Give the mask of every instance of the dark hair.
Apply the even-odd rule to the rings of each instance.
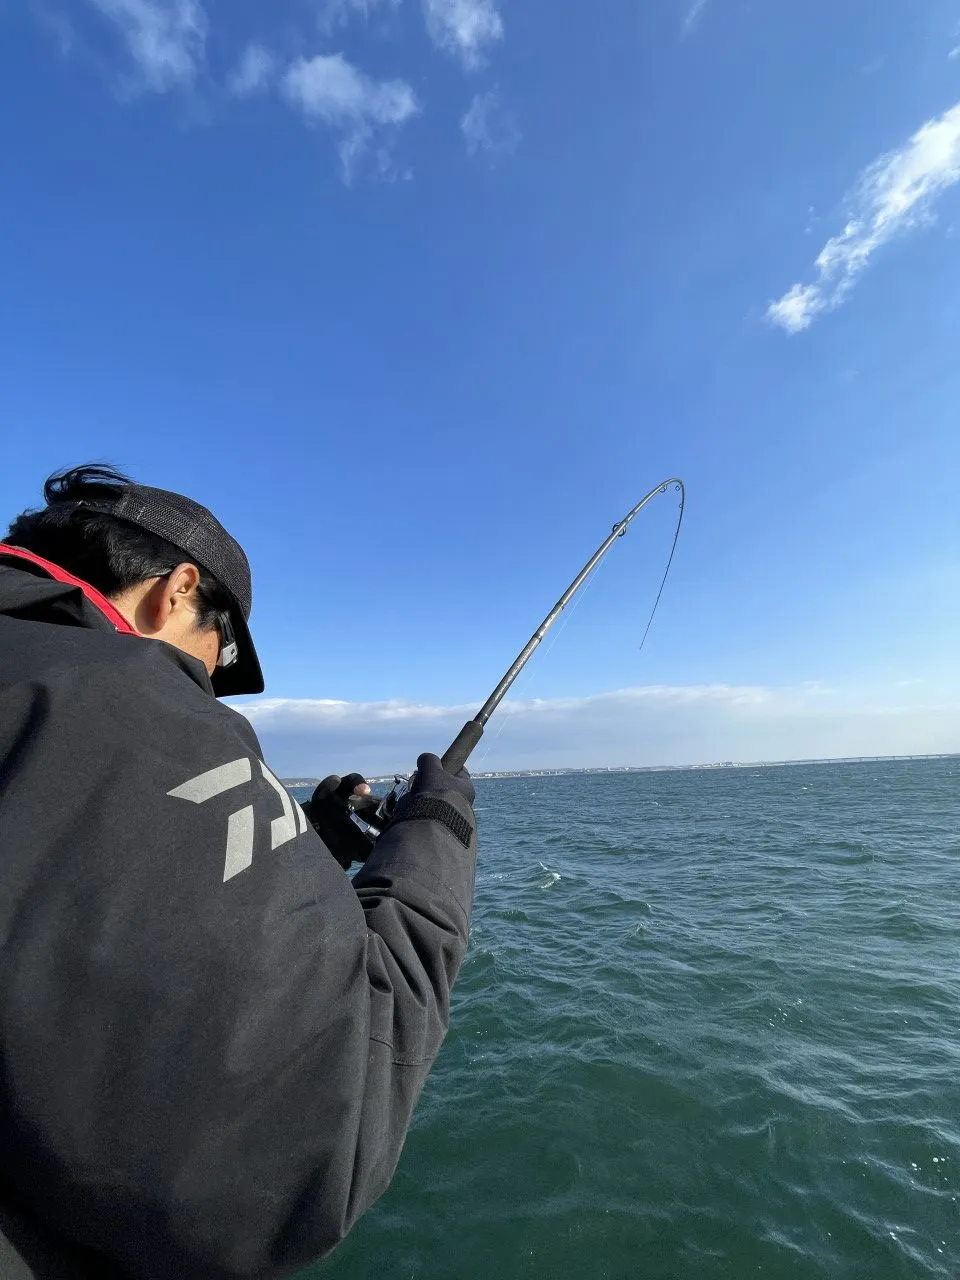
[[[45,508],[25,511],[12,522],[4,541],[27,550],[53,562],[110,598],[149,579],[167,576],[180,562],[196,563],[173,544],[127,521],[77,503],[114,499],[131,481],[113,467],[105,464],[89,464],[52,475],[44,485]],[[218,612],[230,612],[233,600],[219,582],[204,568],[196,564],[200,577],[196,593],[200,606],[198,622],[202,630],[216,626]]]

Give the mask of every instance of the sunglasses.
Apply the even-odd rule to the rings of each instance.
[[[238,660],[239,653],[237,641],[228,612],[221,612],[217,613],[217,623],[221,638],[221,647],[217,667],[226,668],[235,664]]]

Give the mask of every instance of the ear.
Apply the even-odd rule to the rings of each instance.
[[[200,575],[196,566],[192,563],[184,562],[177,566],[166,578],[165,605],[168,610],[168,615],[185,606],[193,597],[200,580]]]
[[[146,624],[138,627],[143,635],[162,631],[172,617],[185,607],[193,596],[201,578],[195,565],[185,562],[174,568],[166,577],[155,580],[140,601],[138,613]]]

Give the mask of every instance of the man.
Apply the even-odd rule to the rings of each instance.
[[[450,991],[465,951],[476,863],[470,779],[446,774],[435,756],[420,756],[415,784],[352,883],[266,766],[250,723],[215,697],[263,690],[262,674],[248,628],[252,591],[247,557],[206,509],[179,495],[133,484],[107,467],[81,467],[47,481],[44,508],[18,517],[0,548],[0,1257],[2,1280],[169,1280],[286,1276],[329,1253],[390,1182],[418,1094],[446,1031]],[[344,862],[355,852],[342,795],[338,795]],[[317,821],[336,844],[336,814],[328,807]]]

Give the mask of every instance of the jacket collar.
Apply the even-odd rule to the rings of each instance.
[[[93,586],[51,562],[22,548],[0,542],[0,618],[7,615],[29,620],[106,630],[143,639],[109,600]],[[208,695],[217,696],[203,662],[163,641],[155,641],[168,657]]]
[[[57,565],[27,550],[0,542],[0,556],[9,557],[25,561],[38,567],[56,581],[78,588],[89,602],[95,606],[111,623],[117,632],[124,634],[135,635],[139,634],[108,599],[94,587],[71,574]]]

